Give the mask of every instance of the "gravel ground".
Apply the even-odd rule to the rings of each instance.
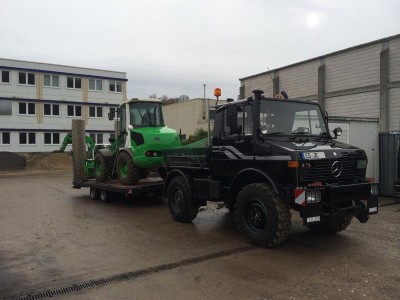
[[[248,248],[244,252],[228,253],[233,249],[248,247],[247,243],[237,232],[233,216],[226,209],[214,204],[202,210],[192,224],[183,224],[172,221],[165,203],[162,199],[138,199],[104,203],[91,200],[87,189],[76,190],[71,188],[72,176],[64,171],[21,171],[0,174],[0,298],[10,298],[51,289],[79,285],[86,282],[125,273],[138,274],[137,270],[145,270],[148,274],[93,288],[85,288],[57,297],[61,299],[293,299],[397,299],[400,294],[400,203],[397,199],[381,198],[379,214],[375,215],[364,225],[354,220],[347,230],[335,236],[319,235],[302,226],[300,218],[295,213],[289,238],[280,246],[270,249]]]

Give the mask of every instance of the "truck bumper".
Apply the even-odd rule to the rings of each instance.
[[[305,204],[302,212],[303,222],[304,225],[312,225],[327,222],[331,222],[349,216],[353,216],[363,223],[368,221],[368,215],[377,214],[378,212],[378,183],[360,183],[362,184],[340,185],[330,185],[321,189],[309,189],[305,190]],[[308,195],[315,195],[315,193],[320,194],[319,202],[317,197],[312,197]]]

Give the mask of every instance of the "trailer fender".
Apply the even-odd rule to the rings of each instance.
[[[168,186],[170,182],[174,177],[178,176],[182,176],[185,180],[189,187],[190,186],[191,186],[186,174],[180,170],[179,169],[175,169],[167,173],[167,177],[165,179],[164,189],[163,194],[165,198],[167,195]]]
[[[263,182],[269,183],[272,187],[275,193],[280,194],[276,184],[270,176],[264,172],[258,169],[253,168],[249,168],[241,171],[235,176],[231,183],[229,187],[229,197],[230,201],[234,202],[237,195],[243,187],[247,185],[252,183]]]

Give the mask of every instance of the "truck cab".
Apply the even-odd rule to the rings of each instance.
[[[346,228],[355,216],[360,222],[367,222],[368,216],[378,212],[378,185],[365,178],[368,160],[364,150],[336,141],[337,136],[341,133],[340,127],[334,130],[335,134],[331,136],[328,125],[328,118],[317,103],[294,100],[284,100],[262,97],[262,91],[256,90],[253,97],[243,100],[231,102],[216,108],[213,136],[204,159],[204,164],[198,167],[182,169],[183,164],[171,152],[166,163],[169,173],[167,184],[176,176],[183,176],[190,188],[191,198],[194,206],[205,205],[206,200],[224,201],[229,210],[235,212],[235,219],[241,232],[251,243],[262,246],[273,246],[282,242],[289,233],[291,210],[298,211],[303,220],[303,224],[313,230],[325,233],[336,233]],[[174,195],[171,188],[167,191]]]

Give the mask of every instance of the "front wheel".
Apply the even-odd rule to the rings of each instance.
[[[139,174],[137,169],[133,161],[131,156],[126,152],[120,152],[117,159],[117,174],[120,181],[123,185],[133,185],[137,183],[139,179]]]
[[[237,196],[235,208],[235,219],[238,229],[247,239],[253,245],[264,247],[271,247],[282,243],[287,237],[289,233],[291,224],[291,215],[289,207],[275,194],[270,185],[263,183],[254,183],[244,187]]]
[[[191,190],[186,181],[184,177],[178,176],[173,178],[170,182],[168,186],[167,192],[168,204],[169,211],[173,219],[180,222],[186,223],[190,223],[197,216],[199,207],[195,202],[191,194]]]

